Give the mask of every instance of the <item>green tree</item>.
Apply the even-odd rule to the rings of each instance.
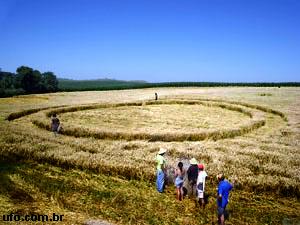
[[[42,74],[43,78],[43,89],[44,87],[45,91],[50,92],[54,92],[58,90],[58,82],[57,78],[54,74],[53,72],[46,72]]]
[[[21,88],[25,90],[28,93],[33,93],[40,92],[41,90],[41,82],[42,78],[41,73],[37,70],[33,70],[32,68],[24,66],[22,66],[17,68],[16,86]]]
[[[5,72],[1,72],[0,70],[0,88],[3,89],[13,89],[14,87],[14,75],[13,73]]]

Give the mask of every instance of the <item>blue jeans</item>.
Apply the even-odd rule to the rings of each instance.
[[[159,170],[157,172],[156,187],[158,191],[158,192],[162,193],[164,189],[165,177],[165,175],[163,171]]]

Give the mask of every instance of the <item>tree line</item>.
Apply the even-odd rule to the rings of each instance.
[[[16,73],[6,72],[0,70],[0,97],[6,97],[23,94],[45,93],[58,91],[58,81],[56,75],[52,72],[46,72],[42,73],[39,71],[29,67],[25,66],[21,66],[17,68]]]
[[[271,82],[243,83],[207,82],[167,82],[157,83],[137,82],[133,82],[135,81],[130,82],[111,80],[67,80],[59,80],[59,91],[96,91],[117,90],[130,89],[151,88],[174,87],[279,87],[277,88],[284,87],[300,87],[300,82]]]
[[[137,81],[126,81],[105,79],[97,80],[77,80],[57,79],[56,75],[52,72],[48,72],[42,73],[39,71],[26,66],[21,66],[17,68],[16,73],[4,72],[0,70],[0,97],[6,97],[24,94],[43,93],[61,91],[95,91],[114,90],[133,89],[148,88],[171,87],[225,87],[229,86],[236,87],[283,87],[300,86],[300,82],[281,82],[273,83],[275,82],[253,83],[241,83],[207,82],[174,82],[152,83]]]

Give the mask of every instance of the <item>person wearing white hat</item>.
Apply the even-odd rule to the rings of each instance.
[[[191,188],[192,196],[195,192],[195,196],[197,194],[196,191],[196,186],[198,175],[199,170],[198,167],[198,161],[194,158],[193,157],[190,161],[190,165],[191,164],[188,169],[187,172],[189,184],[190,184]]]
[[[156,157],[157,166],[156,167],[157,171],[156,178],[156,187],[158,191],[158,192],[162,193],[164,191],[165,181],[165,172],[164,172],[166,164],[166,159],[165,161],[164,154],[165,154],[167,150],[161,147]]]

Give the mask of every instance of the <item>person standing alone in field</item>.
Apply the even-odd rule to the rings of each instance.
[[[158,100],[158,95],[159,94],[155,93],[155,100]]]
[[[196,194],[196,186],[198,175],[198,163],[196,159],[194,158],[193,157],[190,161],[190,165],[187,171],[188,179],[191,190],[192,195]]]
[[[156,176],[156,187],[158,191],[158,192],[162,193],[164,191],[165,183],[165,177],[166,161],[164,157],[165,153],[166,153],[166,149],[162,148],[161,147],[156,157],[157,167],[156,166],[157,171]]]
[[[177,198],[179,201],[183,200],[183,185],[184,181],[185,171],[183,167],[183,163],[179,161],[178,166],[175,171],[175,175],[176,177],[175,182]]]
[[[51,118],[51,130],[53,131],[55,136],[57,135],[59,131],[60,123],[59,119],[57,117],[56,113],[54,113]]]
[[[218,208],[218,224],[223,225],[225,225],[225,213],[226,207],[228,203],[229,196],[229,192],[232,190],[233,186],[233,185],[226,180],[225,179],[223,174],[219,174],[217,177],[219,183],[218,188],[217,204]]]
[[[206,171],[204,171],[204,166],[203,164],[199,164],[198,166],[199,170],[197,181],[197,193],[199,201],[200,206],[204,209],[205,207],[205,197],[204,199],[205,191],[205,182],[207,175]]]

